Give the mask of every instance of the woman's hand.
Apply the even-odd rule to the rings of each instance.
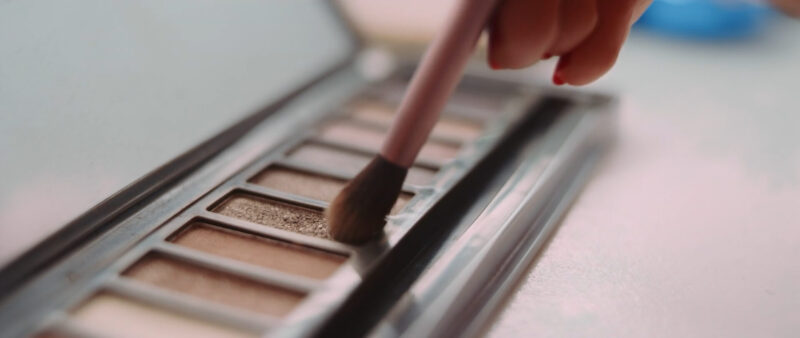
[[[652,0],[505,0],[498,9],[490,26],[489,53],[489,63],[492,68],[499,69],[509,68],[514,69],[527,67],[541,59],[546,59],[552,56],[560,56],[553,78],[555,84],[583,85],[594,81],[607,72],[614,64],[621,47],[627,36],[631,26],[642,14]]]

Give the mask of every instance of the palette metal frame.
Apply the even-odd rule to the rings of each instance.
[[[22,335],[46,329],[77,336],[92,336],[92,331],[69,318],[68,312],[98,292],[109,292],[206,320],[240,328],[259,334],[311,336],[341,305],[380,259],[393,249],[410,229],[502,140],[512,127],[528,115],[527,108],[543,97],[559,97],[573,103],[573,124],[556,131],[568,143],[553,145],[546,166],[533,171],[535,165],[543,166],[541,149],[534,145],[511,177],[527,185],[513,187],[504,182],[501,195],[487,197],[488,208],[474,221],[456,233],[429,270],[421,276],[430,283],[416,284],[406,294],[421,296],[426,302],[415,302],[432,309],[456,305],[456,297],[439,291],[445,281],[454,280],[462,284],[461,291],[476,287],[464,275],[484,276],[491,272],[486,263],[510,256],[496,251],[475,250],[476,239],[492,249],[508,241],[508,234],[520,232],[527,221],[537,225],[511,248],[527,248],[528,254],[519,257],[512,270],[522,266],[551,230],[553,225],[536,218],[556,215],[578,180],[590,161],[578,161],[576,156],[596,153],[605,141],[612,102],[608,97],[567,91],[542,90],[523,84],[501,83],[514,89],[502,112],[481,111],[451,103],[446,110],[453,112],[466,111],[464,118],[492,115],[481,137],[463,145],[457,158],[440,167],[435,163],[420,163],[427,167],[439,167],[434,183],[428,186],[404,185],[403,190],[415,194],[401,213],[390,217],[383,240],[357,247],[278,229],[219,214],[211,210],[228,195],[238,192],[286,202],[318,210],[325,209],[327,203],[267,188],[249,181],[272,164],[339,179],[352,178],[346,173],[307,165],[287,158],[285,154],[305,142],[315,142],[372,155],[369,151],[314,138],[310,128],[344,115],[345,111],[326,109],[333,103],[342,103],[372,84],[352,67],[316,87],[300,98],[301,102],[262,122],[251,134],[168,193],[161,200],[129,218],[112,233],[100,237],[39,278],[1,305],[3,309],[25,311],[33,315],[26,321],[7,323],[2,335]],[[189,296],[181,295],[123,277],[122,273],[145,256],[153,253],[309,295],[285,319],[271,318]],[[321,281],[256,266],[172,244],[167,239],[186,225],[196,221],[268,237],[349,257],[334,275]],[[456,319],[441,318],[434,326],[419,318],[431,318],[428,312],[405,311],[401,301],[376,329],[378,333],[425,332],[449,332],[443,324]],[[71,290],[70,294],[47,306],[42,305],[43,299],[28,303],[26,296],[51,288]],[[365,95],[391,101],[400,99],[397,89],[378,86],[367,90]],[[74,279],[82,285],[62,284],[72,269],[83,271]],[[547,195],[560,190],[557,207],[547,205]],[[466,79],[481,85],[497,83],[497,79],[478,78]],[[477,265],[467,271],[453,272],[465,260]],[[494,238],[484,233],[492,229],[506,235]],[[95,268],[87,270],[78,266],[87,263]],[[92,253],[107,252],[91,260]],[[413,324],[402,327],[395,324],[401,322]],[[199,180],[207,183],[199,186],[193,184]],[[495,213],[505,213],[501,221]],[[505,286],[496,287],[497,295]],[[306,132],[293,134],[298,129]]]

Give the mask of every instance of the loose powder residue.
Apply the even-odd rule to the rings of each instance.
[[[236,193],[212,210],[223,215],[306,235],[328,239],[327,223],[321,211],[313,210],[273,200],[240,193]]]

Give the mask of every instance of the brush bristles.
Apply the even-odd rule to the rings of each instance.
[[[377,237],[381,234],[386,218],[399,196],[403,182],[407,173],[407,169],[396,165],[386,160],[380,156],[376,156],[357,176],[346,185],[333,201],[326,212],[329,224],[329,233],[334,240],[354,244],[360,244]]]

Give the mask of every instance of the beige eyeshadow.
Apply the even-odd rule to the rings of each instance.
[[[363,154],[344,150],[316,143],[306,143],[288,153],[288,159],[295,160],[311,165],[323,168],[339,170],[349,174],[354,174],[359,172],[371,159],[371,157]]]
[[[451,95],[450,102],[456,103],[461,106],[466,106],[479,109],[489,114],[502,112],[505,105],[508,99],[508,97],[504,95],[492,94],[484,92],[484,90],[473,88],[474,89],[460,88]]]
[[[442,117],[438,123],[434,127],[432,134],[440,137],[458,140],[464,142],[470,141],[480,136],[483,130],[479,124],[472,121],[461,119]]]
[[[148,255],[126,271],[124,276],[152,285],[204,299],[210,301],[271,316],[281,317],[287,314],[303,300],[304,294],[257,282],[230,274],[194,265],[159,255]]]
[[[346,257],[263,237],[201,223],[193,223],[170,240],[176,244],[209,253],[260,266],[296,275],[317,279],[324,279],[330,276],[342,265]]]
[[[465,119],[461,119],[446,115],[441,117],[432,131],[432,135],[444,138],[467,142],[479,137],[483,129],[480,123]],[[362,100],[351,105],[351,117],[357,120],[364,121],[387,127],[390,125],[394,117],[395,109],[393,105],[372,100]]]
[[[351,112],[351,117],[356,119],[373,123],[385,126],[389,126],[393,120],[394,116],[394,105],[373,100],[360,100],[351,104],[349,108]]]
[[[269,188],[327,202],[331,202],[347,182],[344,180],[304,172],[276,166],[265,169],[249,181],[253,183]],[[395,214],[401,210],[414,195],[407,193],[402,193],[399,197],[390,214]]]
[[[323,139],[337,142],[356,147],[364,147],[375,152],[379,152],[386,130],[377,128],[359,125],[346,120],[340,120],[329,123],[320,130],[320,137]],[[429,140],[422,147],[419,154],[419,158],[424,160],[440,162],[446,161],[453,158],[457,155],[460,145],[433,140]]]
[[[375,149],[379,148],[385,135],[385,131],[380,129],[361,126],[354,123],[341,120],[339,120],[329,123],[322,127],[318,136],[324,139],[337,141],[342,143],[364,147],[371,149]]]
[[[136,338],[141,337],[163,337],[168,338],[177,337],[218,338],[253,337],[258,335],[203,320],[197,319],[171,311],[158,308],[111,294],[102,293],[94,296],[71,314],[71,319],[88,328],[97,336],[104,337]]]
[[[234,193],[212,210],[223,215],[284,230],[300,233],[306,235],[323,238],[329,238],[327,231],[327,223],[321,211],[313,210],[266,198],[242,193]]]
[[[316,143],[305,143],[288,154],[288,159],[299,161],[311,166],[332,169],[341,171],[349,175],[355,175],[372,160],[372,156],[362,154]],[[413,166],[409,171],[405,182],[416,185],[426,185],[431,182],[436,173],[434,170],[417,166]]]

